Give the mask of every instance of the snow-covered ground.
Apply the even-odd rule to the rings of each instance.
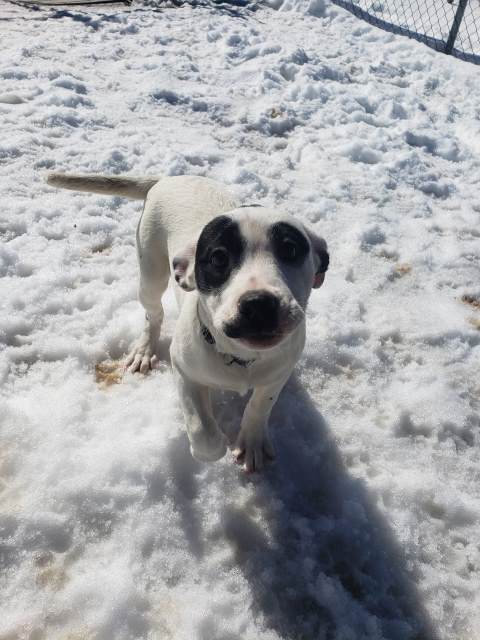
[[[380,31],[322,0],[290,0],[257,10],[118,8],[39,10],[1,5],[2,53],[0,64],[1,283],[0,578],[2,640],[166,639],[183,640],[476,640],[480,635],[480,277],[480,87],[478,67],[440,55],[411,40]],[[135,227],[142,203],[50,189],[41,176],[52,167],[60,170],[207,175],[228,183],[247,202],[269,203],[292,212],[327,238],[332,260],[324,287],[311,296],[305,354],[278,403],[271,420],[278,458],[264,474],[247,477],[227,458],[208,466],[191,459],[166,356],[176,312],[171,293],[159,367],[149,377],[121,376],[111,361],[120,361],[139,332],[143,313],[136,299]],[[219,420],[228,435],[236,432],[242,401],[225,394],[217,399]]]

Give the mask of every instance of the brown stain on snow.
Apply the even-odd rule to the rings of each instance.
[[[101,389],[105,389],[113,385],[122,383],[122,381],[124,370],[123,363],[119,361],[103,361],[105,362],[100,362],[95,365],[95,379],[97,384]]]
[[[473,318],[473,317],[469,319],[469,322],[475,329],[480,330],[480,319],[478,318]]]
[[[463,294],[465,295],[462,295],[461,300],[463,303],[467,304],[477,310],[480,310],[480,298],[477,297],[472,295],[467,294]]]
[[[394,269],[397,274],[401,276],[405,275],[411,272],[412,271],[412,267],[410,264],[406,263],[400,263],[396,265]]]

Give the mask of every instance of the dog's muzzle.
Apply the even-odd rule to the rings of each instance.
[[[280,342],[285,333],[281,326],[281,304],[279,298],[274,294],[264,290],[249,291],[242,295],[238,301],[238,310],[236,318],[231,322],[224,325],[224,332],[227,337],[240,340],[258,348],[266,348]]]

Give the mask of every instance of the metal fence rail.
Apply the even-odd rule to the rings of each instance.
[[[367,22],[391,32],[402,34],[420,41],[437,50],[480,65],[480,0],[332,0],[332,2],[346,9]]]

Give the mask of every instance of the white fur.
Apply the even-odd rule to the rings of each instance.
[[[305,339],[305,309],[312,286],[321,286],[316,269],[316,246],[326,249],[325,242],[304,229],[295,219],[269,209],[241,208],[225,187],[209,179],[198,177],[133,178],[97,176],[72,176],[56,173],[46,178],[54,186],[146,199],[137,230],[137,248],[140,271],[139,298],[147,313],[143,333],[125,362],[130,371],[148,372],[154,357],[163,318],[161,298],[168,284],[173,259],[177,258],[176,277],[178,283],[175,287],[180,313],[171,347],[171,360],[179,388],[192,454],[202,461],[215,460],[226,454],[227,442],[212,415],[210,389],[229,389],[242,393],[254,389],[244,413],[234,452],[248,472],[261,469],[266,459],[275,455],[266,429],[270,412],[302,351]],[[195,290],[194,261],[196,241],[203,228],[211,219],[226,212],[239,223],[242,235],[246,242],[246,255],[239,269],[219,296],[205,296]],[[272,348],[256,349],[239,340],[228,338],[222,331],[223,324],[234,317],[238,309],[238,299],[246,290],[269,290],[280,299],[285,319],[281,342]],[[288,282],[268,250],[267,229],[277,221],[287,221],[307,233],[312,250],[304,265],[289,276]],[[215,340],[214,345],[208,343],[202,335],[199,318]],[[248,361],[248,366],[227,363],[229,356]]]

